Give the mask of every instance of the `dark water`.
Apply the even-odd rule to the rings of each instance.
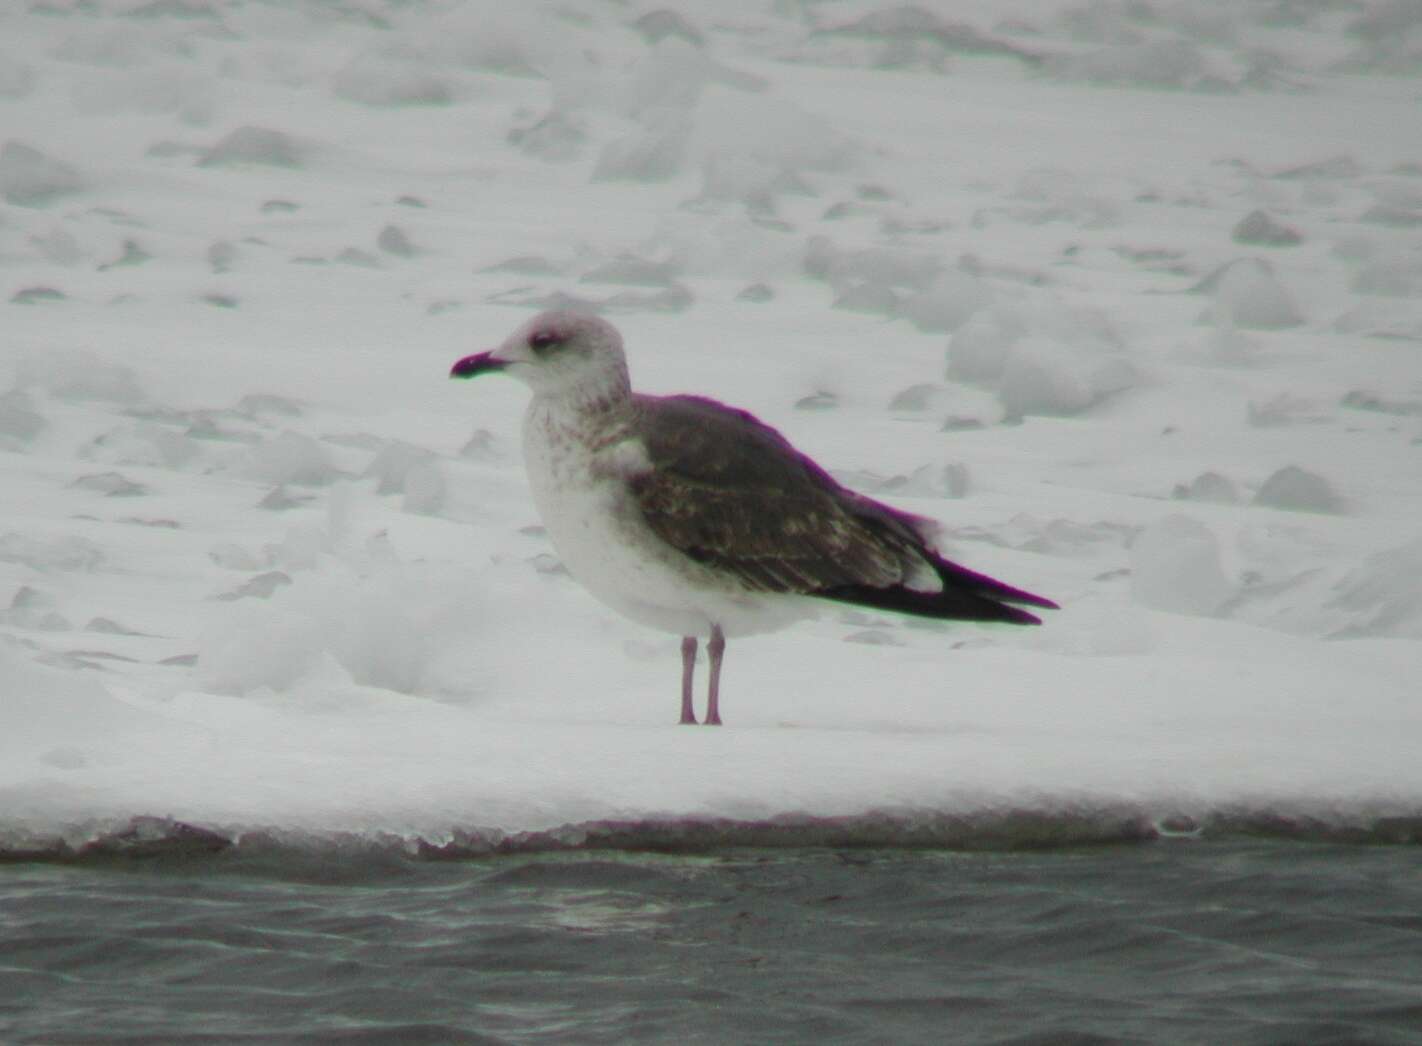
[[[1422,1043],[1422,849],[1281,842],[1179,841],[1013,854],[862,850],[733,851],[697,856],[563,854],[441,862],[388,856],[351,862],[327,855],[203,856],[65,864],[0,864],[0,1039],[7,1043],[172,1042],[973,1042]]]

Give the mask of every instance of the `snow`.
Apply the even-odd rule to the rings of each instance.
[[[141,817],[173,818],[221,832],[334,833],[485,845],[520,832],[583,840],[606,824],[758,822],[764,838],[804,839],[805,818],[850,818],[874,838],[947,839],[943,825],[1037,816],[1043,838],[1093,811],[1145,826],[1265,821],[1366,828],[1422,813],[1422,214],[1422,14],[1407,2],[1134,3],[1024,0],[909,6],[853,0],[807,8],[764,0],[654,8],[570,0],[557,4],[96,2],[13,5],[0,14],[0,643],[0,850],[73,845]],[[537,309],[572,300],[596,304],[622,329],[639,388],[706,393],[759,414],[848,483],[940,522],[950,556],[1063,603],[1040,630],[950,626],[828,606],[817,620],[728,648],[721,730],[677,728],[678,642],[620,619],[581,590],[555,559],[529,498],[517,439],[526,392],[511,382],[447,382],[453,360],[493,344]]]

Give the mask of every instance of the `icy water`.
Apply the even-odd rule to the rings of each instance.
[[[732,851],[691,856],[591,853],[422,862],[393,856],[350,862],[323,855],[218,856],[76,865],[16,863],[0,868],[0,1039],[8,1043],[171,1042],[907,1042],[1422,1043],[1422,853],[1415,848],[1174,839],[1145,845],[1012,853],[857,850]]]

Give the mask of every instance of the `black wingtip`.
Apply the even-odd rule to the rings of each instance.
[[[935,555],[933,564],[945,586],[945,590],[950,588],[967,591],[988,599],[1013,604],[1024,604],[1048,610],[1060,610],[1060,605],[1049,599],[1007,584],[982,573],[969,569]],[[1023,623],[1042,623],[1037,618],[1027,615],[1032,620]]]
[[[949,588],[933,593],[922,592],[900,585],[877,587],[866,585],[842,585],[813,591],[811,595],[837,602],[929,618],[1020,625],[1042,625],[1042,620],[1034,614],[1003,602],[992,594]]]

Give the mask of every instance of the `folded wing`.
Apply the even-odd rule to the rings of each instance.
[[[1053,609],[1056,604],[945,560],[931,547],[932,521],[897,510],[843,487],[772,428],[748,414],[703,397],[633,397],[651,468],[630,477],[631,488],[648,525],[660,538],[694,560],[732,575],[752,591],[805,595],[931,617],[1039,623],[1036,617],[1005,603],[1026,603]]]

